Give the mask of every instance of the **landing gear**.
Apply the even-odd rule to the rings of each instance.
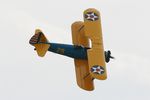
[[[111,56],[111,51],[109,50],[107,51],[105,51],[105,60],[107,64],[110,60],[110,58],[113,59],[115,58]]]

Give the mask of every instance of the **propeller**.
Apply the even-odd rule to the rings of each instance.
[[[111,60],[109,59],[116,59],[112,56],[111,55],[111,51],[109,50],[107,51],[105,51],[105,60],[107,63]]]

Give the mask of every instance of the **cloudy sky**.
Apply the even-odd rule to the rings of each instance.
[[[77,99],[90,100],[96,99],[105,100],[150,100],[150,53],[149,54],[150,48],[149,43],[150,41],[149,36],[150,30],[149,26],[150,20],[150,14],[149,10],[150,8],[148,0],[78,0],[21,0],[0,0],[0,36],[1,34],[0,43],[1,48],[0,57],[0,100],[62,100],[79,100]],[[101,13],[102,25],[105,50],[111,49],[112,55],[116,57],[116,60],[112,60],[107,66],[108,75],[108,79],[104,81],[95,80],[95,90],[91,92],[88,92],[81,89],[76,85],[75,72],[74,64],[73,59],[65,57],[48,52],[46,56],[43,58],[38,57],[33,49],[33,47],[28,44],[30,37],[34,34],[34,30],[38,28],[42,29],[45,34],[50,41],[54,42],[67,43],[71,44],[71,30],[70,26],[74,21],[83,20],[83,11],[88,8],[94,8],[98,9]]]

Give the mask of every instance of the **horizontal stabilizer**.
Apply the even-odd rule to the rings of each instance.
[[[48,49],[50,46],[51,45],[47,44],[48,42],[47,38],[45,36],[42,32],[41,30],[37,29],[35,31],[35,35],[33,36],[32,37],[29,42],[30,44],[34,46],[36,51],[37,51],[38,56],[43,57],[46,53]]]

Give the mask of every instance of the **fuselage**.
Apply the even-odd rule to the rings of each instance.
[[[49,51],[59,54],[63,55],[76,59],[87,59],[87,49],[89,49],[81,46],[70,45],[66,44],[52,43],[47,43],[51,45],[50,46],[48,50]]]

